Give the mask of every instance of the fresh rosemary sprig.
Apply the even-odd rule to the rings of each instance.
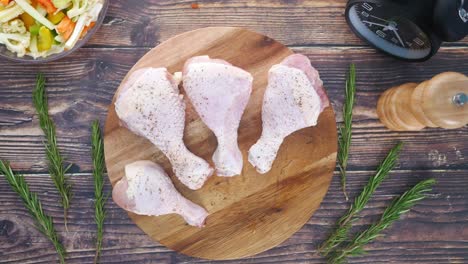
[[[345,93],[345,100],[343,106],[343,125],[338,129],[340,130],[338,159],[339,166],[341,177],[341,184],[344,195],[347,201],[348,197],[346,189],[346,174],[350,144],[351,146],[352,134],[353,108],[355,101],[356,86],[356,82],[355,65],[351,63],[350,67],[346,82]]]
[[[57,145],[55,126],[52,120],[49,116],[47,95],[45,89],[45,79],[42,74],[37,74],[36,86],[33,92],[33,102],[39,117],[40,126],[43,131],[46,138],[45,146],[48,162],[49,172],[56,188],[61,196],[61,204],[64,210],[64,222],[66,230],[68,230],[67,225],[67,218],[68,210],[70,206],[70,202],[72,195],[71,187],[66,176],[65,175],[71,165],[67,167],[63,167],[64,160]]]
[[[8,162],[4,162],[0,160],[0,173],[4,175],[6,180],[15,192],[19,195],[25,206],[34,220],[36,224],[37,229],[43,234],[51,241],[55,248],[58,254],[60,259],[60,263],[65,263],[65,259],[66,251],[64,247],[59,240],[53,224],[52,218],[45,213],[42,208],[42,205],[38,198],[36,194],[30,191],[29,187],[24,178],[24,176],[16,174],[13,172]]]
[[[427,192],[431,191],[433,185],[437,182],[433,179],[428,179],[417,184],[412,188],[394,200],[390,206],[385,210],[379,221],[375,223],[366,230],[358,234],[343,248],[333,253],[329,259],[329,263],[338,264],[343,263],[348,256],[356,256],[365,254],[363,247],[378,237],[383,236],[381,232],[389,227],[403,215],[407,212],[419,201],[425,198]]]
[[[379,166],[374,176],[372,176],[359,196],[355,198],[354,202],[349,209],[347,213],[340,218],[338,222],[335,230],[321,246],[318,250],[322,255],[327,256],[333,249],[346,240],[349,231],[351,227],[351,223],[356,219],[356,215],[364,208],[375,191],[393,168],[395,165],[402,147],[402,143],[400,142],[393,148],[390,151],[384,160]]]
[[[95,221],[97,226],[96,245],[96,249],[94,261],[95,264],[98,263],[99,258],[102,246],[103,234],[103,229],[106,212],[105,211],[105,204],[108,197],[107,195],[105,196],[103,192],[104,184],[104,175],[105,171],[104,158],[104,149],[101,131],[100,128],[99,123],[97,120],[92,123],[92,156],[94,169],[93,172],[94,185],[95,201],[94,203],[95,207]]]

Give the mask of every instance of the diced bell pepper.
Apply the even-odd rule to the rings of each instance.
[[[27,29],[29,30],[30,27],[36,24],[36,22],[34,18],[27,13],[24,13],[20,15],[21,20],[23,21]]]
[[[41,52],[49,50],[51,48],[54,41],[54,38],[51,30],[44,26],[41,26],[39,30],[37,47],[39,52]]]
[[[31,35],[38,35],[39,33],[39,31],[41,27],[41,25],[35,24],[31,26],[30,25],[29,31]]]
[[[61,10],[60,12],[54,13],[50,13],[47,15],[47,19],[52,22],[52,23],[56,25],[61,22],[64,17],[65,17],[65,12],[64,14]]]

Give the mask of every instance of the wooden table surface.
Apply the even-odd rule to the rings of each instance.
[[[354,36],[346,24],[343,16],[346,0],[272,1],[249,0],[239,1],[208,0],[198,2],[198,10],[191,7],[192,1],[149,0],[139,1],[111,0],[108,15],[103,26],[86,46],[67,58],[43,65],[22,65],[0,59],[0,159],[9,160],[17,171],[24,173],[33,191],[38,192],[46,211],[51,214],[69,252],[68,263],[91,263],[94,255],[93,241],[95,234],[90,153],[90,123],[97,118],[104,122],[107,108],[119,83],[136,61],[152,47],[174,35],[197,28],[209,26],[241,26],[263,33],[308,56],[320,72],[340,123],[345,75],[349,63],[353,62],[357,65],[358,87],[353,140],[349,164],[348,187],[351,197],[357,195],[388,150],[400,139],[406,143],[397,167],[381,186],[356,225],[356,230],[362,229],[378,217],[393,198],[422,179],[433,177],[439,181],[428,199],[423,201],[386,232],[386,236],[367,246],[368,256],[350,259],[350,263],[468,263],[468,128],[453,130],[429,129],[419,132],[390,132],[378,121],[375,109],[378,97],[386,88],[406,82],[420,82],[444,71],[455,71],[468,74],[468,40],[444,45],[433,59],[424,63],[403,63],[376,52]],[[338,170],[320,208],[303,228],[280,246],[258,255],[246,259],[220,262],[191,258],[172,251],[151,240],[132,223],[125,212],[109,200],[107,207],[108,215],[106,220],[102,263],[324,263],[324,259],[315,254],[315,249],[330,231],[335,222],[349,206],[340,190]],[[16,194],[10,189],[5,180],[0,178],[0,263],[57,263],[57,257],[51,245],[33,226],[33,222]],[[47,173],[42,134],[30,98],[37,72],[44,72],[48,78],[50,112],[57,125],[58,141],[63,153],[73,165],[71,170],[74,196],[69,214],[69,233],[65,232],[57,194]],[[110,185],[107,181],[106,190],[110,192]]]

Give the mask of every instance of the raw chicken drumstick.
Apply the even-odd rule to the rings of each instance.
[[[211,59],[207,56],[198,56],[190,59],[185,63],[183,74],[183,84],[187,95],[191,101],[203,122],[211,129],[217,138],[218,146],[214,153],[213,158],[218,176],[233,176],[241,173],[243,165],[243,158],[238,146],[238,129],[241,118],[249,100],[252,89],[252,84],[253,78],[251,74],[222,60],[216,59]]]
[[[318,73],[311,65],[309,60],[305,55],[296,54],[289,56],[279,64],[273,66],[269,72],[268,83],[263,100],[262,115],[263,130],[260,139],[250,148],[248,158],[250,163],[256,168],[259,173],[265,173],[270,170],[275,159],[278,151],[285,137],[296,131],[306,127],[317,125],[317,120],[320,114],[329,104],[328,100]]]
[[[119,206],[128,211],[141,215],[157,216],[175,213],[181,215],[187,223],[193,226],[202,227],[208,214],[206,210],[185,198],[176,190],[169,177],[160,166],[150,161],[138,161],[125,166],[125,176],[114,186],[112,194],[113,199]]]
[[[185,122],[185,104],[178,90],[178,84],[168,72],[165,68],[145,68],[136,71],[131,75],[119,94],[115,104],[115,109],[123,125],[135,133],[148,139],[162,151],[171,162],[175,174],[181,182],[191,189],[195,190],[201,188],[208,177],[212,175],[213,170],[207,162],[189,151],[184,144],[183,139],[183,134]]]

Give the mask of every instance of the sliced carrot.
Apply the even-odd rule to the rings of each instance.
[[[58,33],[66,40],[68,40],[72,34],[74,30],[76,23],[72,21],[69,17],[65,16],[62,20],[56,27]]]
[[[2,6],[7,6],[9,4],[10,0],[0,0],[0,4],[4,5]]]
[[[51,0],[37,0],[37,2],[43,6],[46,9],[47,13],[52,14],[56,12],[57,10],[57,9],[53,4]]]
[[[95,26],[95,22],[91,22],[90,25],[85,27],[82,32],[80,38],[83,38],[87,33],[87,32]]]

